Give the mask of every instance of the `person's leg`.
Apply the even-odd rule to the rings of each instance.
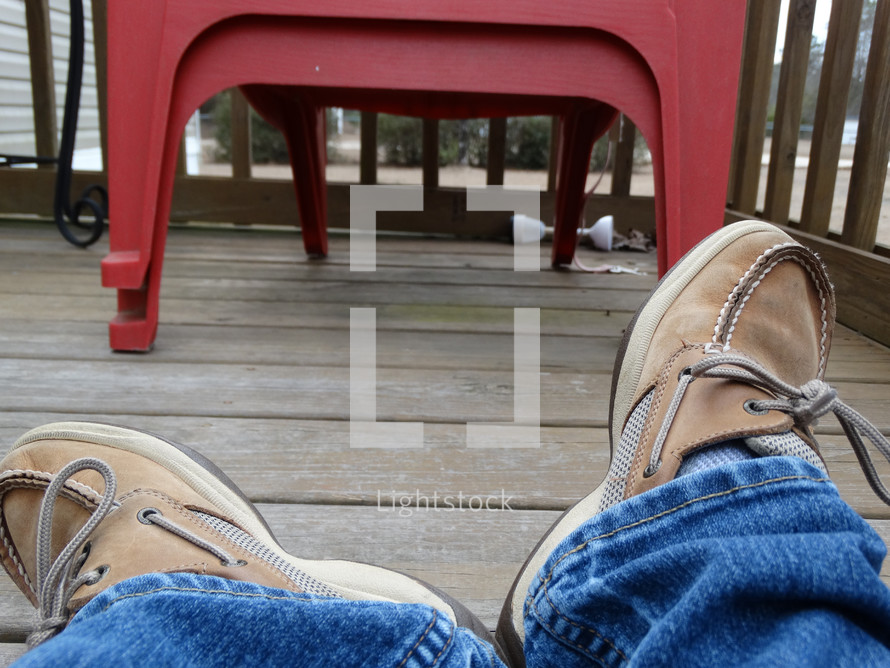
[[[124,665],[401,665],[484,666],[501,665],[483,624],[458,603],[424,583],[390,570],[355,562],[303,560],[288,554],[279,546],[256,509],[218,468],[195,452],[153,435],[113,426],[83,423],[58,423],[33,430],[21,438],[0,464],[0,555],[7,572],[39,611],[40,623],[28,643],[37,647],[20,659],[23,665],[94,665],[101,659]]]
[[[778,665],[890,665],[890,594],[878,576],[885,549],[882,541],[836,494],[809,427],[817,417],[832,410],[839,418],[859,455],[862,451],[861,430],[888,456],[890,448],[881,434],[839,401],[823,380],[834,317],[833,291],[818,258],[775,228],[758,222],[727,226],[694,249],[658,284],[629,327],[615,366],[610,422],[613,462],[603,483],[561,517],[533,552],[517,578],[501,616],[497,635],[512,664],[535,666],[604,665]],[[868,478],[883,500],[890,498],[875,476]]]
[[[153,573],[126,580],[102,592],[77,613],[64,631],[24,655],[15,666],[93,666],[107,664],[121,666],[287,666],[500,666],[494,648],[429,605],[349,600],[287,591],[235,580],[184,573],[165,574]]]
[[[525,601],[525,650],[528,666],[622,665],[631,660],[642,666],[788,665],[793,666],[890,666],[890,594],[878,575],[885,550],[882,540],[838,496],[834,485],[816,468],[794,457],[766,457],[718,467],[678,479],[655,490],[623,501],[586,522],[551,553]]]

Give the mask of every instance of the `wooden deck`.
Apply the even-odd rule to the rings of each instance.
[[[378,239],[377,273],[349,273],[347,239],[334,237],[328,261],[306,260],[297,234],[286,230],[173,229],[169,238],[157,345],[150,354],[118,354],[108,350],[106,322],[115,312],[115,294],[99,285],[99,264],[108,244],[82,252],[67,245],[50,224],[0,223],[0,437],[6,446],[29,428],[61,418],[107,421],[155,431],[198,448],[221,466],[260,508],[286,549],[303,557],[358,559],[401,570],[435,584],[463,601],[492,628],[508,588],[528,551],[564,508],[591,490],[607,470],[609,455],[606,417],[613,359],[624,326],[656,280],[654,256],[584,252],[587,263],[609,262],[638,266],[650,275],[588,275],[576,272],[513,273],[511,246],[490,242],[390,237]],[[466,422],[512,421],[513,308],[541,307],[542,445],[540,449],[468,449],[465,445]],[[425,422],[423,449],[371,450],[349,448],[349,307],[377,307],[378,420]],[[890,434],[890,351],[840,327],[827,374],[848,402]],[[890,512],[871,493],[836,421],[826,418],[819,428],[825,456],[844,497],[890,541]],[[32,608],[6,577],[0,580],[0,666],[21,654]],[[507,509],[448,511],[441,500],[460,495]],[[409,500],[412,512],[398,511],[403,498]]]

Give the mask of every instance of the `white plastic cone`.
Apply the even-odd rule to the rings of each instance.
[[[522,214],[517,214],[512,217],[512,235],[513,243],[518,245],[538,242],[544,238],[546,229],[545,224],[541,221]]]
[[[607,215],[597,220],[589,230],[588,234],[593,244],[594,248],[605,251],[610,251],[612,247],[614,224],[613,216]]]

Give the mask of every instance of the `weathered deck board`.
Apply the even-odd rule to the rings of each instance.
[[[652,278],[628,273],[619,283],[609,274],[586,275],[569,271],[514,272],[510,268],[477,266],[475,262],[460,262],[461,272],[456,274],[453,267],[426,266],[421,260],[415,260],[414,266],[403,266],[395,262],[408,262],[414,255],[405,254],[388,254],[389,263],[379,261],[374,283],[403,283],[411,285],[486,286],[496,285],[541,288],[556,287],[562,290],[573,287],[586,290],[593,288],[615,290],[649,290]],[[359,285],[367,285],[367,274],[349,271],[348,262],[333,259],[330,263],[296,258],[261,261],[210,260],[190,258],[188,263],[173,263],[165,272],[165,281],[169,278],[209,278],[215,280],[243,281],[243,289],[250,289],[252,282],[262,281],[267,288],[270,281],[290,282],[299,281],[351,282]],[[81,278],[85,285],[95,287],[97,258],[91,255],[74,256],[59,254],[52,266],[34,275],[33,280],[46,281],[46,286],[32,285],[23,279],[34,271],[25,253],[1,249],[2,263],[15,272],[14,280],[21,278],[20,286],[37,293],[58,288],[53,277],[62,274]],[[637,268],[642,272],[654,272],[647,255],[631,256],[634,262],[624,261],[625,266]]]
[[[25,653],[25,645],[22,643],[0,643],[0,665],[7,666],[12,663]]]
[[[512,507],[562,510],[587,493],[599,482],[607,470],[609,453],[608,434],[605,428],[543,427],[541,449],[512,449],[506,458],[488,450],[466,449],[466,425],[453,423],[426,423],[422,450],[379,450],[349,449],[347,421],[333,421],[231,417],[112,414],[105,412],[88,414],[89,419],[127,425],[159,433],[194,447],[219,464],[252,499],[265,502],[374,505],[380,499],[421,489],[452,493],[470,489],[487,494],[504,493],[513,498]],[[890,514],[865,485],[855,457],[835,428],[819,435],[825,457],[843,497],[867,516],[890,518]],[[31,427],[44,422],[77,418],[83,415],[51,412],[24,413],[8,412],[0,415],[0,439],[6,444]],[[878,464],[883,475],[890,475],[890,466]]]
[[[114,293],[99,286],[99,263],[108,245],[80,252],[64,243],[50,225],[4,223],[0,227],[0,441],[7,444],[31,427],[58,419],[91,419],[140,427],[195,446],[220,465],[261,507],[285,547],[305,557],[360,559],[407,571],[449,591],[493,625],[502,599],[526,553],[563,509],[597,485],[609,465],[607,410],[613,360],[623,329],[655,280],[653,256],[585,252],[586,263],[613,262],[637,266],[650,275],[586,275],[576,272],[513,273],[511,248],[506,244],[438,239],[380,238],[376,274],[349,273],[347,238],[334,237],[328,262],[305,260],[298,235],[288,231],[172,229],[168,248],[158,341],[151,354],[117,354],[108,349],[106,323],[115,311]],[[401,451],[349,449],[349,307],[377,307],[378,418],[425,422],[423,448]],[[513,309],[519,306],[541,307],[542,448],[473,450],[466,448],[466,422],[512,419]],[[890,434],[890,352],[842,327],[837,332],[827,375],[846,400]],[[827,419],[817,428],[824,455],[843,496],[890,542],[890,513],[870,492],[836,421]],[[391,509],[400,497],[438,494],[488,495],[506,500],[513,510],[482,513],[417,512],[406,518]],[[29,621],[29,605],[5,578],[0,583],[0,665],[7,665],[20,652]],[[890,478],[890,466],[878,465],[882,474]]]
[[[349,367],[293,367],[268,365],[163,363],[159,364],[20,359],[7,359],[0,369],[0,384],[11,388],[24,377],[30,381],[4,400],[7,411],[84,413],[95,410],[95,406],[115,406],[120,412],[157,415],[306,419],[311,420],[349,420]],[[457,414],[464,421],[512,421],[513,372],[464,369],[429,369],[377,368],[377,414],[380,421],[453,422]],[[610,389],[609,374],[541,373],[541,424],[548,426],[603,426],[607,415]],[[883,384],[834,383],[841,395],[881,429],[890,428],[890,418],[885,409],[890,391]],[[61,387],[77,390],[56,395]]]
[[[580,288],[568,289],[564,286],[542,287],[523,285],[450,285],[444,291],[442,282],[421,284],[411,275],[388,282],[322,281],[301,281],[254,279],[234,279],[219,275],[210,278],[173,276],[164,278],[163,298],[194,300],[198,302],[218,299],[248,301],[279,304],[313,303],[353,305],[358,304],[391,305],[421,304],[435,306],[456,304],[480,307],[540,308],[542,304],[558,309],[579,309],[590,303],[596,303],[599,310],[613,311],[624,310],[635,298],[638,302],[648,290],[629,291],[604,288]],[[93,295],[96,289],[96,275],[78,274],[64,274],[65,286],[59,285],[61,275],[22,269],[9,280],[0,281],[0,291],[23,295],[64,294],[74,297]],[[380,270],[381,277],[392,272]]]
[[[133,356],[132,362],[179,362],[269,364],[288,366],[347,366],[343,353],[350,341],[345,321],[341,327],[258,326],[165,324],[163,341],[148,356]],[[512,323],[506,318],[485,323],[486,331],[471,331],[472,323],[465,330],[441,331],[427,326],[404,329],[405,320],[378,312],[377,362],[380,367],[464,368],[502,370],[511,370]],[[107,347],[106,316],[113,301],[90,312],[91,321],[75,321],[67,319],[64,332],[49,328],[46,321],[59,321],[66,311],[61,304],[50,310],[38,309],[54,303],[39,297],[28,301],[34,311],[28,318],[8,318],[0,332],[0,347],[5,357],[91,361],[105,361],[116,357]],[[585,334],[579,322],[578,334],[559,333],[551,311],[542,312],[541,361],[543,371],[569,370],[586,373],[611,373],[622,327],[617,315],[610,318],[617,325],[610,329],[597,329],[593,320],[588,321],[591,331]],[[890,376],[890,360],[883,356],[870,359],[871,345],[847,330],[840,330],[835,336],[828,373],[831,382],[848,381],[882,383]],[[17,305],[0,295],[0,307]],[[74,336],[82,343],[76,348],[69,344]],[[250,337],[251,345],[248,349],[241,342]],[[85,317],[84,309],[78,309],[79,316]]]

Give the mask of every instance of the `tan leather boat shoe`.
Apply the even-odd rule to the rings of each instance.
[[[277,542],[259,512],[225,474],[197,452],[149,433],[103,424],[65,422],[42,426],[22,436],[0,464],[0,554],[3,565],[20,589],[39,610],[42,623],[29,642],[36,645],[61,630],[76,611],[109,586],[140,574],[160,572],[185,572],[210,575],[293,591],[343,598],[429,604],[487,640],[489,635],[485,626],[460,604],[425,583],[384,568],[344,560],[302,560],[287,553]]]
[[[823,382],[836,312],[833,291],[820,258],[776,227],[763,222],[747,221],[722,228],[695,247],[660,281],[629,324],[614,367],[610,416],[611,465],[605,479],[592,493],[567,510],[529,556],[511,590],[500,617],[496,638],[514,666],[523,666],[523,613],[529,586],[551,552],[576,528],[613,505],[675,479],[683,466],[712,456],[711,466],[737,457],[798,456],[827,473],[809,425],[830,410],[840,419],[876,493],[890,504],[890,496],[871,468],[860,431],[890,459],[890,445],[863,417],[839,401],[834,389]]]

